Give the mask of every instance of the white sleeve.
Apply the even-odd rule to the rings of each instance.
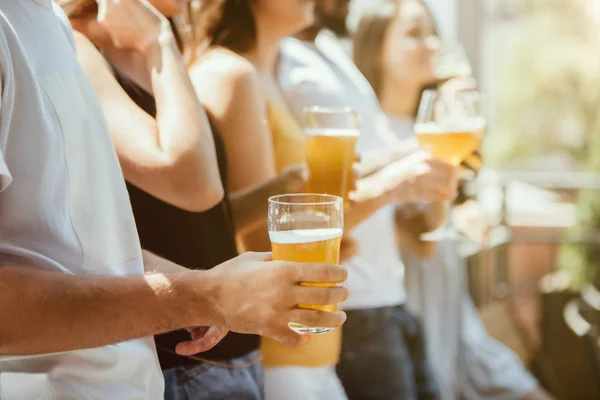
[[[302,54],[306,54],[314,59],[319,58],[315,54],[305,48],[304,45],[295,39],[285,38],[280,50],[280,56],[278,70],[278,80],[284,96],[289,106],[299,121],[303,121],[303,113],[305,107],[317,106],[327,108],[340,108],[348,106],[345,98],[340,98],[336,91],[331,91],[331,83],[327,74],[319,74],[318,70],[308,62],[302,59]]]
[[[4,32],[8,24],[8,22],[4,14],[0,10],[0,193],[11,183],[12,179],[8,166],[5,160],[6,149],[8,140],[8,134],[11,116],[11,111],[12,91],[12,87],[8,84],[8,80],[12,73],[7,41]]]
[[[0,152],[0,192],[2,192],[12,181],[12,177],[4,160],[4,158],[2,152]]]
[[[53,3],[53,10],[59,22],[62,29],[73,48],[76,49],[76,46],[72,28],[69,20],[61,6],[54,2]]]

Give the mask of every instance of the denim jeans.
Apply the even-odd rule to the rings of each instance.
[[[439,390],[428,364],[423,331],[419,320],[408,312],[403,306],[372,309],[346,311],[348,317],[343,327],[342,355],[337,370],[339,376],[350,400],[418,400],[440,399]]]
[[[243,357],[218,363],[227,365],[228,367],[202,363],[189,367],[178,367],[163,371],[165,379],[165,400],[228,400],[232,399],[241,400],[264,400],[263,387],[264,377],[262,364],[259,360],[261,354],[256,351]]]

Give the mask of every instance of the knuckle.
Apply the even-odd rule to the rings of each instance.
[[[294,304],[295,305],[300,303],[300,300],[302,296],[302,292],[304,288],[305,287],[300,286],[297,286],[290,291],[290,303]]]
[[[308,318],[310,324],[314,326],[317,326],[324,325],[325,319],[327,318],[326,313],[323,312],[318,310],[313,310],[313,311],[309,313]]]
[[[333,304],[337,303],[337,299],[336,290],[334,289],[329,289],[326,293],[324,297],[324,304],[326,305]]]
[[[331,266],[323,266],[325,267],[319,270],[317,279],[321,281],[328,282],[332,280],[333,280],[334,276],[333,269]]]
[[[273,308],[269,307],[265,307],[259,314],[259,317],[262,322],[267,325],[272,325],[276,319],[277,315],[277,314]]]
[[[287,304],[291,298],[290,294],[290,290],[283,287],[280,287],[275,290],[273,294],[273,298],[274,304]]]
[[[286,267],[283,272],[284,272],[284,277],[289,280],[299,282],[303,281],[306,275],[305,265],[299,263],[295,263]]]

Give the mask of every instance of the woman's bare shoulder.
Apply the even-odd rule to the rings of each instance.
[[[190,74],[203,73],[208,73],[212,76],[222,79],[229,79],[235,81],[239,80],[258,79],[258,72],[252,63],[244,57],[229,50],[219,47],[210,48],[201,55],[196,62],[193,63],[190,69]]]
[[[191,81],[200,93],[211,93],[211,98],[200,96],[207,110],[212,113],[217,113],[216,109],[226,105],[242,105],[250,103],[266,104],[265,97],[259,73],[253,64],[244,57],[222,48],[216,48],[207,50],[189,70]]]

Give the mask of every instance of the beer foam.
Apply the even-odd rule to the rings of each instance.
[[[443,133],[442,128],[436,123],[416,123],[414,129],[415,133],[420,135],[427,134],[439,134]]]
[[[285,231],[273,231],[269,232],[270,239],[272,243],[283,244],[291,244],[308,243],[328,240],[341,237],[343,233],[343,229],[335,228],[330,229],[309,229]]]
[[[361,134],[359,129],[329,128],[306,128],[304,132],[308,136],[316,136],[339,137],[357,137]]]
[[[478,118],[466,121],[464,120],[450,120],[444,121],[441,125],[436,123],[422,123],[416,124],[414,129],[416,134],[432,134],[455,133],[468,133],[472,132],[477,133],[481,132],[486,126],[486,122],[484,118]]]
[[[441,129],[445,132],[451,133],[456,132],[458,133],[463,132],[479,132],[483,130],[486,126],[486,122],[484,118],[477,118],[475,119],[470,119],[466,121],[461,119],[451,120],[451,119],[446,121],[441,125]]]

